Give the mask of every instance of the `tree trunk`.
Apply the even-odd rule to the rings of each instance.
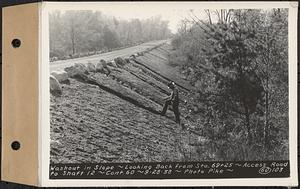
[[[71,19],[71,36],[72,50],[72,54],[75,54],[76,53],[75,44],[75,34],[74,21],[75,20]]]
[[[246,104],[245,107],[245,118],[247,131],[248,135],[247,134],[248,141],[248,145],[251,145],[252,141],[251,131],[250,124],[250,115],[249,110]]]
[[[268,152],[267,147],[268,149],[269,132],[269,127],[268,129],[269,125],[269,93],[267,88],[265,96],[266,100],[265,105],[265,118],[264,135],[264,152],[266,158]],[[267,79],[267,84],[268,82],[268,77]]]
[[[212,25],[212,23],[211,14],[209,10],[210,9],[206,10],[207,16],[208,14],[209,24]]]
[[[270,56],[270,52],[269,35],[269,29],[268,27],[267,38],[267,53],[266,70],[266,79],[265,104],[265,116],[264,133],[264,157],[266,157],[268,153],[269,135],[269,70]]]

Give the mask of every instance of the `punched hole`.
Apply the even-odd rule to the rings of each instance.
[[[13,39],[11,43],[14,48],[17,48],[21,46],[21,41],[18,39]]]
[[[13,143],[12,141],[11,148],[14,150],[19,150],[20,148],[20,143],[18,141],[14,141]]]

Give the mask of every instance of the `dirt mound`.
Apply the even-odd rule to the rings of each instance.
[[[61,83],[69,83],[68,76],[67,72],[61,70],[59,71],[52,71],[51,74],[53,76]]]
[[[50,78],[50,93],[55,96],[61,96],[62,94],[62,90],[61,86],[59,82],[55,77],[51,75]]]

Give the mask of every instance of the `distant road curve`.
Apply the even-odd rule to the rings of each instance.
[[[133,54],[137,53],[161,44],[168,42],[168,40],[159,40],[157,41],[153,41],[145,43],[143,43],[139,45],[118,50],[96,55],[89,56],[72,59],[55,61],[56,62],[50,62],[50,71],[58,70],[62,70],[66,67],[71,66],[76,63],[89,63],[87,62],[95,63],[99,62],[100,58],[108,61],[112,60],[117,57],[128,57]]]

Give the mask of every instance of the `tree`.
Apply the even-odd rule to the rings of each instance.
[[[111,49],[119,46],[120,42],[119,43],[118,37],[116,33],[109,29],[108,25],[104,26],[103,33],[104,45],[109,49]]]
[[[235,156],[244,160],[253,158],[260,159],[268,157],[273,157],[276,152],[278,157],[282,156],[275,148],[280,145],[284,148],[287,137],[288,115],[288,90],[287,63],[288,59],[287,28],[287,11],[283,9],[264,10],[240,9],[238,10],[204,10],[208,17],[207,21],[198,18],[195,12],[191,11],[190,17],[183,20],[181,28],[172,43],[178,57],[174,62],[184,62],[182,68],[187,74],[189,69],[193,69],[193,74],[189,74],[187,78],[197,87],[197,96],[194,100],[207,112],[197,116],[201,123],[197,126],[202,128],[205,136],[209,138],[214,145],[212,153],[217,153],[224,158],[232,155],[228,150],[237,150],[233,149],[224,150],[221,146],[231,146],[227,143],[241,143]]]
[[[98,51],[104,51],[108,49],[137,44],[135,43],[145,42],[153,40],[164,39],[168,38],[171,34],[171,32],[168,27],[168,23],[160,18],[162,17],[154,17],[146,19],[140,19],[124,20],[111,16],[105,15],[98,11],[84,10],[76,11],[72,10],[62,13],[58,11],[54,11],[49,14],[50,28],[50,57],[56,57],[60,59],[69,58],[69,54],[75,57],[89,55]]]
[[[275,130],[275,126],[274,122],[277,116],[271,116],[269,112],[273,112],[273,114],[279,110],[286,110],[279,113],[282,115],[287,114],[288,104],[287,92],[288,90],[288,72],[287,68],[288,62],[288,48],[286,48],[288,45],[288,34],[287,9],[274,9],[268,13],[268,16],[265,20],[264,24],[259,26],[260,31],[257,37],[257,42],[259,46],[260,58],[256,61],[259,65],[260,69],[259,73],[261,78],[263,78],[264,92],[265,92],[264,99],[264,130],[264,151],[267,156],[268,152],[269,154],[268,149],[273,148],[269,145],[271,145],[271,135],[270,130]],[[277,70],[283,70],[280,72]],[[289,115],[285,115],[286,117]]]

